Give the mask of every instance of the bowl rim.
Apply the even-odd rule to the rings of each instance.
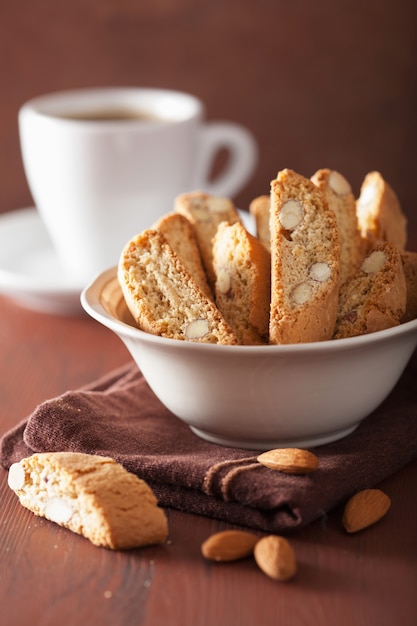
[[[333,339],[324,341],[293,344],[260,345],[223,345],[185,341],[163,337],[145,332],[118,319],[106,311],[100,301],[100,295],[105,285],[117,278],[117,265],[100,273],[88,284],[83,289],[80,296],[81,305],[87,314],[100,323],[117,334],[125,337],[163,346],[171,345],[178,348],[195,350],[196,346],[207,351],[212,351],[238,354],[249,353],[263,355],[282,354],[302,352],[303,353],[346,350],[361,347],[380,342],[393,339],[399,336],[415,334],[417,344],[417,318],[394,327],[371,333],[347,338]]]

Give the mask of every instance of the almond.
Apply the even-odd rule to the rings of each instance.
[[[345,195],[351,192],[351,188],[350,184],[343,175],[336,171],[332,171],[329,175],[328,182],[329,186],[336,194],[340,196]]]
[[[287,230],[293,230],[301,221],[303,217],[304,210],[301,204],[297,200],[293,199],[288,199],[282,206],[279,213],[279,220],[283,228]]]
[[[217,561],[234,561],[251,555],[254,547],[257,542],[259,537],[253,533],[247,531],[231,530],[218,532],[212,535],[202,544],[201,549],[203,556],[207,559]]]
[[[286,581],[294,577],[297,571],[297,564],[295,554],[293,548],[285,538],[280,536],[271,535],[262,538],[256,544],[254,550],[254,558],[259,568],[267,575],[273,579],[279,581]]]
[[[26,479],[25,471],[21,464],[16,462],[10,466],[9,470],[8,479],[8,484],[10,488],[14,491],[18,491],[22,489],[25,485]]]
[[[385,263],[387,259],[385,253],[381,250],[375,250],[367,256],[363,262],[361,268],[361,270],[367,274],[375,273],[381,270]]]
[[[311,285],[306,282],[302,282],[297,285],[291,292],[291,297],[294,302],[299,305],[302,305],[308,302],[311,298],[313,294],[313,290]]]
[[[185,329],[185,336],[189,339],[199,339],[205,336],[209,331],[209,325],[206,319],[196,319],[189,323]]]
[[[318,282],[326,282],[331,276],[331,270],[330,266],[326,263],[318,262],[311,265],[309,273],[310,278]]]
[[[45,511],[45,517],[50,520],[58,524],[63,525],[69,522],[74,513],[74,510],[70,504],[62,499],[57,497],[54,497],[46,502]]]
[[[305,474],[316,470],[319,464],[319,461],[316,455],[308,450],[295,448],[284,448],[267,451],[257,457],[258,462],[269,468],[286,473],[295,474]]]
[[[385,493],[378,489],[366,489],[355,494],[347,503],[344,510],[342,521],[345,530],[349,533],[353,533],[363,529],[375,523],[385,515],[391,506],[391,500]]]

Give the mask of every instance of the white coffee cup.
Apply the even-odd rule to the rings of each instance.
[[[56,249],[58,259],[69,280],[88,281],[97,273],[117,263],[122,249],[129,239],[142,230],[149,227],[162,215],[172,210],[175,197],[180,193],[197,190],[232,198],[248,181],[256,165],[257,147],[251,132],[232,122],[205,122],[203,102],[192,95],[168,90],[118,87],[85,89],[48,94],[28,101],[19,111],[19,131],[24,168],[35,205]],[[208,180],[215,156],[222,148],[229,152],[228,164],[214,181]]]

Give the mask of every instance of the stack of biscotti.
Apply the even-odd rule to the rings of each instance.
[[[239,344],[250,345],[268,343],[268,334],[270,299],[270,254],[259,241],[244,228],[238,212],[230,199],[210,195],[206,193],[194,192],[180,195],[175,201],[174,210],[188,219],[195,230],[203,264],[207,274],[208,281],[213,290],[215,303],[221,314],[232,329]]]
[[[176,200],[173,212],[158,221],[152,229],[146,230],[129,241],[122,253],[118,268],[118,277],[126,303],[139,328],[150,333],[179,340],[227,345],[242,344],[267,344],[270,300],[270,254],[254,236],[247,232],[231,200],[199,192],[180,195]]]
[[[271,183],[270,195],[260,195],[251,202],[250,211],[256,224],[256,236],[248,232],[231,200],[196,191],[182,194],[176,198],[172,212],[162,218],[151,228],[133,238],[123,250],[118,267],[118,278],[127,304],[139,328],[147,332],[179,340],[230,345],[262,345],[312,342],[343,338],[384,329],[417,317],[417,253],[405,251],[406,222],[394,192],[377,172],[369,174],[363,183],[360,197],[356,200],[350,184],[344,176],[335,170],[320,169],[309,179],[290,169],[283,169]],[[369,214],[365,219],[365,204]]]
[[[417,253],[404,251],[406,239],[406,220],[395,194],[379,173],[373,172],[365,177],[359,200],[355,200],[350,183],[336,170],[320,169],[310,179],[320,193],[314,191],[305,178],[290,170],[282,170],[271,184],[271,197],[269,205],[262,195],[251,204],[251,212],[256,220],[259,238],[263,240],[269,236],[272,259],[272,277],[270,343],[284,343],[348,337],[387,328],[417,317],[417,290],[416,275]],[[335,230],[324,237],[319,223],[305,223],[305,206],[309,207],[316,220],[323,220],[326,213],[326,204],[335,217],[338,236],[339,256],[332,260],[339,265],[338,285],[327,283],[318,286],[307,273],[308,265],[313,263],[312,254],[322,254],[324,245],[334,238],[333,251],[337,247]],[[368,271],[374,264],[367,258],[376,259],[372,252],[377,251],[380,260],[382,253],[377,247],[385,243],[392,244],[385,252],[385,261],[378,270]],[[270,223],[269,235],[265,233],[265,215],[261,218],[261,211],[269,213]],[[334,265],[331,274],[328,269],[326,281],[334,276]],[[364,293],[364,281],[370,289]]]

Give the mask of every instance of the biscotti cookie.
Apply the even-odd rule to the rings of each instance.
[[[389,241],[397,245],[400,250],[405,250],[407,235],[407,221],[396,194],[379,172],[375,171],[368,174],[363,181],[357,203],[358,224],[363,238],[368,241],[368,250],[381,241]]]
[[[146,332],[168,338],[219,344],[237,344],[237,338],[222,316],[213,302],[203,293],[160,231],[149,229],[138,235],[128,243],[122,253],[118,267],[118,279],[127,305],[139,328]]]
[[[355,196],[352,192],[351,186],[344,176],[335,170],[325,169],[319,169],[311,178],[312,182],[324,192],[330,208],[334,211],[339,231],[340,255],[340,284],[342,284],[355,274],[364,259],[364,243],[358,225]]]
[[[222,222],[225,221],[231,224],[240,221],[240,217],[233,203],[230,199],[211,195],[206,193],[198,192],[191,192],[180,195],[176,199],[174,205],[174,210],[187,218],[194,227],[203,263],[208,279],[210,285],[213,286],[215,282],[215,275],[213,267],[212,242],[217,230],[218,225]]]
[[[266,249],[270,252],[270,195],[262,195],[252,200],[249,206],[249,212],[254,218],[256,226],[256,232],[258,240],[263,244]]]
[[[339,309],[334,338],[338,339],[365,334],[382,330],[399,325],[406,308],[406,301],[407,295],[405,278],[400,254],[396,246],[388,241],[374,247],[371,252],[367,255],[355,277],[341,287],[339,298]]]
[[[202,262],[199,248],[194,229],[189,220],[179,213],[172,212],[164,216],[157,221],[152,228],[160,231],[164,236],[173,250],[181,260],[200,288],[208,297],[213,298],[213,292],[208,284],[207,277]]]
[[[87,538],[95,545],[113,549],[127,549],[161,543],[166,540],[168,532],[167,519],[162,509],[158,507],[157,500],[147,483],[125,469],[111,458],[74,452],[37,453],[12,465],[9,470],[8,483],[10,487],[17,495],[21,504],[35,514],[43,517]]]
[[[310,180],[289,169],[278,172],[277,178],[271,182],[271,273],[272,277],[271,292],[270,343],[282,344],[319,341],[330,339],[333,335],[338,303],[340,254],[338,229],[335,214],[329,207],[323,192]]]
[[[271,267],[270,254],[258,240],[247,231],[241,223],[237,222],[231,225],[223,221],[219,226],[213,241],[213,264],[216,276],[215,291],[216,304],[225,319],[237,335],[240,344],[246,345],[268,343],[268,335],[270,300],[270,271]]]
[[[407,295],[406,310],[400,322],[406,322],[417,318],[417,252],[405,251],[401,253],[401,257],[407,289]]]

